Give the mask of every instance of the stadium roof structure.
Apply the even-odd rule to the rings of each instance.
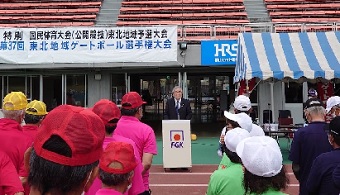
[[[258,78],[261,80],[270,80],[275,79],[284,81],[295,80],[300,81],[308,79],[309,80],[317,79],[330,80],[336,78],[340,78],[340,32],[331,31],[333,32],[318,32],[296,33],[240,33],[238,39],[238,49],[237,60],[235,70],[234,83],[238,82],[242,80],[248,80],[254,78]]]

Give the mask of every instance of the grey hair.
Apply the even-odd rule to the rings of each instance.
[[[181,87],[179,86],[175,86],[172,91],[172,93],[174,93],[176,89],[181,89],[179,90],[183,91]]]
[[[320,106],[313,106],[306,109],[306,110],[309,114],[321,116],[321,115],[325,115],[326,112],[324,107]]]
[[[25,110],[24,109],[18,110],[6,110],[2,109],[3,115],[4,113],[4,118],[8,118],[11,119],[18,121],[19,121],[25,112]]]

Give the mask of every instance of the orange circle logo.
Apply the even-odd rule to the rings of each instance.
[[[181,139],[181,135],[179,134],[174,134],[173,138],[174,138],[175,141],[179,141]]]

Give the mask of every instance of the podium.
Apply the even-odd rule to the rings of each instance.
[[[190,120],[162,120],[162,128],[163,150],[163,166],[164,170],[168,168],[192,168],[191,145],[191,135]]]

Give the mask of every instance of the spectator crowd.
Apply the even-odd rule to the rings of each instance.
[[[60,105],[47,113],[44,102],[36,100],[28,102],[26,96],[21,92],[11,92],[4,97],[2,107],[4,118],[0,119],[0,195],[41,195],[45,194],[60,195],[69,194],[104,195],[108,194],[143,195],[152,194],[149,185],[149,171],[152,165],[153,156],[157,154],[157,146],[155,134],[152,128],[141,121],[143,114],[143,107],[145,103],[137,92],[129,92],[122,97],[121,109],[113,102],[107,99],[101,99],[91,108],[84,108],[71,105]],[[289,183],[289,178],[283,163],[283,157],[277,140],[265,134],[261,127],[253,123],[249,115],[252,109],[250,99],[243,94],[235,98],[233,112],[225,111],[226,125],[222,130],[219,141],[218,155],[221,156],[221,162],[215,171],[211,175],[206,194],[211,195],[283,195]],[[299,182],[299,195],[320,194],[339,195],[340,188],[340,97],[334,96],[328,99],[325,109],[322,102],[316,97],[309,98],[304,104],[304,114],[307,125],[295,131],[289,155],[294,175]],[[182,90],[179,86],[173,89],[174,101],[167,106],[167,118],[180,119],[191,119],[191,107],[186,107],[187,101],[181,98]],[[329,124],[324,121],[327,113],[332,114],[333,118]]]
[[[0,195],[37,195],[50,194],[54,195],[81,194],[97,195],[108,194],[144,195],[152,194],[149,188],[149,170],[152,163],[153,155],[157,155],[157,147],[155,135],[153,129],[140,121],[143,115],[142,107],[145,103],[137,92],[129,92],[123,96],[121,109],[112,101],[105,99],[100,100],[91,108],[84,108],[71,105],[60,105],[47,113],[45,104],[41,101],[35,100],[28,103],[26,96],[21,92],[11,92],[4,97],[2,109],[5,118],[0,119]],[[25,125],[21,125],[24,120]]]

